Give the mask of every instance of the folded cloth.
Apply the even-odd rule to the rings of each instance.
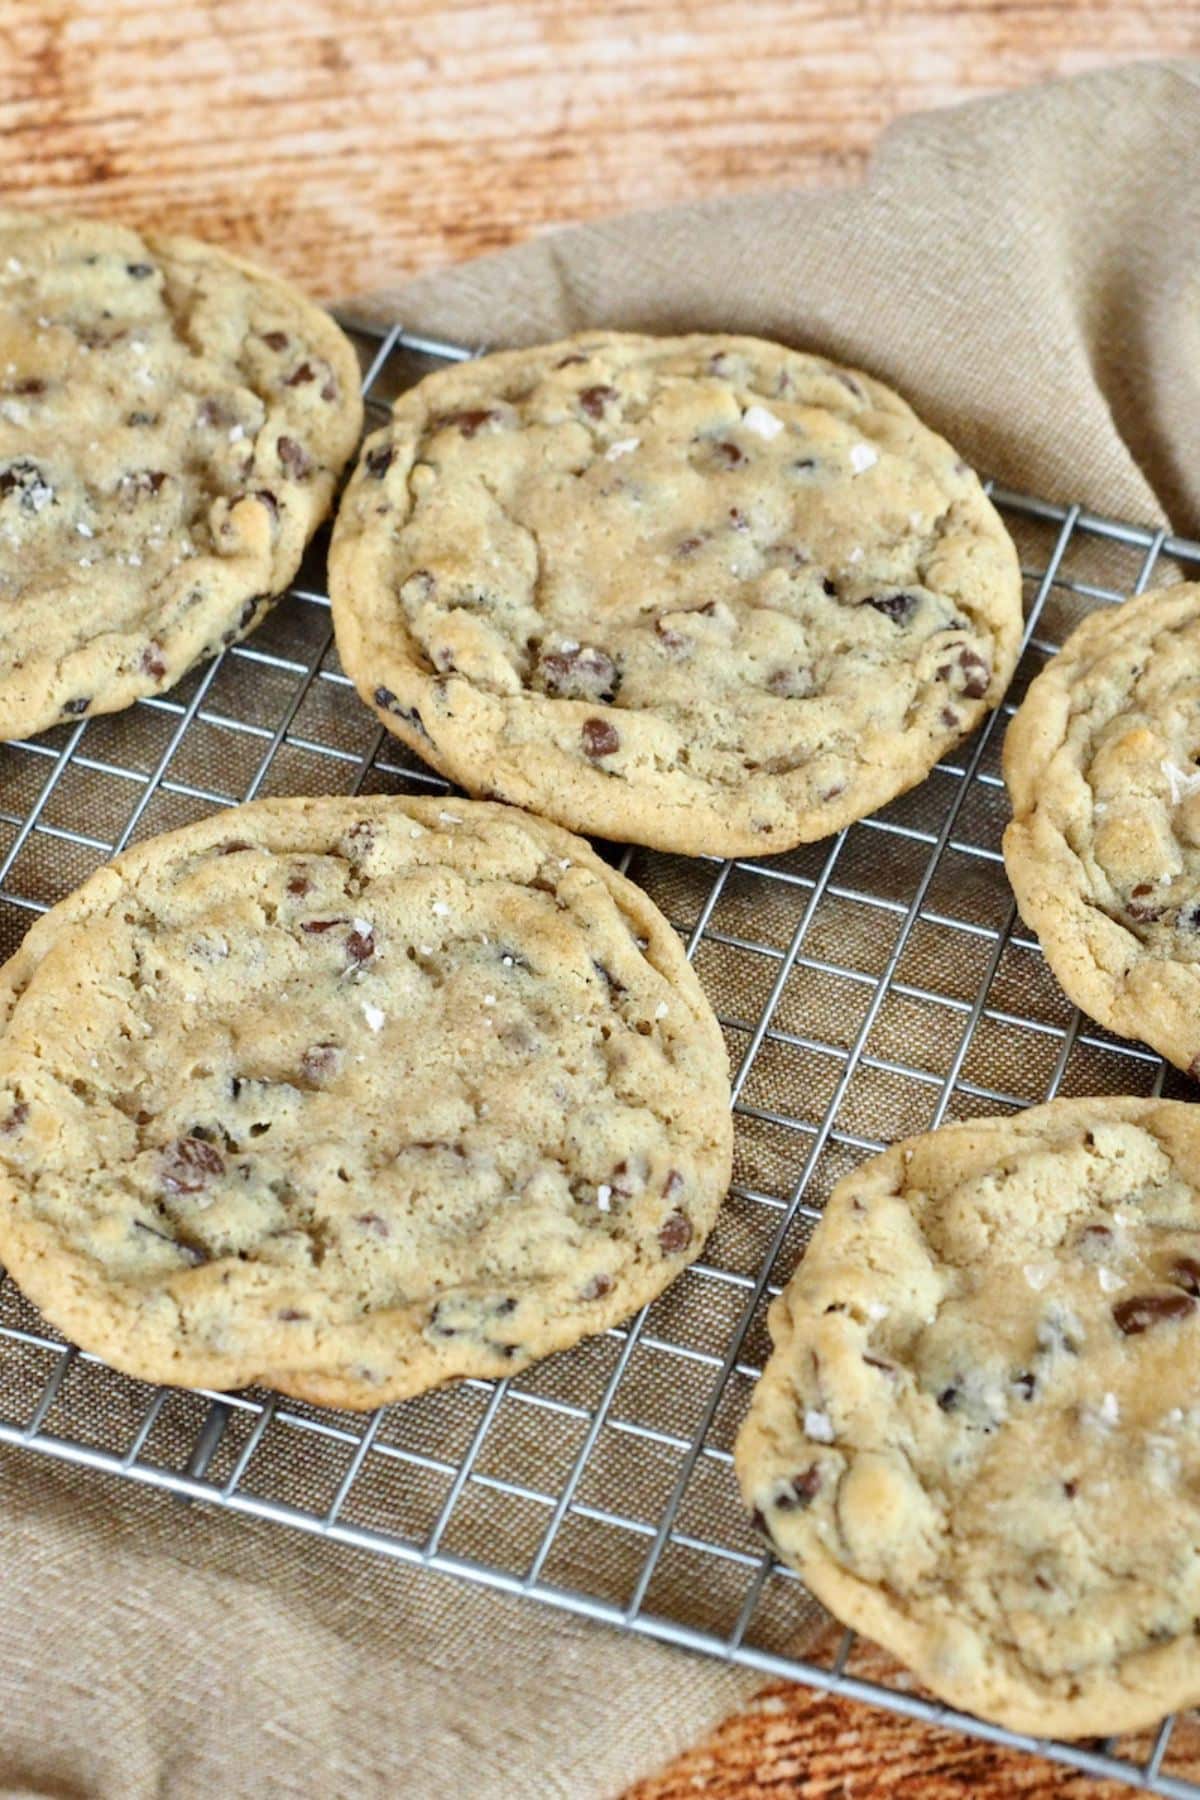
[[[715,201],[571,231],[356,302],[352,310],[467,342],[523,343],[597,324],[649,330],[726,329],[773,336],[860,364],[895,384],[983,470],[1019,488],[1200,534],[1200,310],[1195,245],[1200,235],[1200,63],[1134,66],[902,123],[887,134],[862,189]],[[750,1693],[752,1675],[275,1526],[194,1506],[23,1454],[0,1450],[0,1793],[110,1800],[279,1794],[381,1796],[608,1796],[664,1759]],[[656,1514],[651,1493],[611,1498]],[[538,1469],[532,1444],[530,1482],[561,1478]]]
[[[768,336],[860,366],[893,385],[981,471],[1043,498],[1076,501],[1200,536],[1200,159],[1200,61],[1130,66],[901,121],[884,135],[863,186],[850,191],[780,193],[713,200],[554,233],[499,254],[371,296],[367,315],[472,344],[521,345],[599,325],[656,332],[720,329]]]

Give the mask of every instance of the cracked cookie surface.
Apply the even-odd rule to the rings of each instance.
[[[435,374],[398,398],[390,424],[369,439],[336,523],[329,573],[340,654],[364,699],[415,751],[471,791],[513,801],[574,828],[688,853],[771,853],[834,832],[912,786],[998,702],[1012,674],[1022,613],[1016,553],[973,472],[892,393],[871,378],[759,340],[712,336],[673,339],[590,333],[555,345],[494,355]]]
[[[1005,862],[1023,920],[1036,931],[1050,966],[1071,1000],[1116,1034],[1143,1040],[1195,1077],[1200,1075],[1200,584],[1179,584],[1091,613],[1034,681],[1007,731],[1003,770],[1014,814],[1004,838]]]
[[[228,1388],[256,1380],[313,1402],[366,1408],[464,1376],[500,1376],[628,1317],[698,1254],[728,1184],[731,1149],[728,1073],[721,1033],[675,934],[644,895],[566,832],[508,808],[458,800],[333,799],[257,801],[123,854],[35,925],[0,980],[0,1260],[55,1326],[118,1367],[148,1380]]]
[[[357,358],[333,320],[291,288],[229,255],[189,239],[136,233],[117,225],[0,211],[0,740],[22,737],[84,714],[113,712],[174,685],[193,664],[249,631],[295,574],[307,541],[328,510],[337,479],[358,438],[362,416]]]
[[[1200,1190],[1200,1111],[1183,1103],[1111,1097],[1053,1102],[1011,1117],[958,1123],[894,1146],[838,1183],[797,1272],[769,1312],[773,1349],[734,1452],[740,1487],[783,1557],[839,1618],[893,1651],[942,1699],[1018,1730],[1066,1736],[1106,1734],[1143,1725],[1200,1698]]]

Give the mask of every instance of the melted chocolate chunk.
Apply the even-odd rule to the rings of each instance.
[[[860,603],[880,612],[894,624],[899,625],[907,622],[916,610],[920,602],[916,595],[904,591],[898,593],[866,596]]]
[[[292,388],[309,383],[316,379],[316,371],[310,362],[306,361],[301,363],[293,373],[284,379],[283,385],[288,388]]]
[[[775,1501],[776,1508],[783,1511],[806,1510],[822,1487],[822,1477],[820,1468],[815,1464],[791,1478],[791,1491],[784,1491]]]
[[[609,385],[600,384],[583,389],[579,395],[580,404],[585,413],[593,419],[600,419],[604,414],[607,407],[617,396],[617,390]]]
[[[38,466],[27,459],[19,459],[0,471],[0,500],[16,494],[21,510],[34,514],[39,513],[45,506],[55,501],[55,491]]]
[[[154,266],[147,262],[134,262],[126,265],[126,272],[132,279],[140,281],[150,278],[154,273]]]
[[[62,710],[63,716],[82,716],[87,712],[91,703],[90,696],[77,696],[63,703]]]
[[[665,1255],[675,1254],[687,1248],[693,1238],[693,1229],[691,1221],[681,1210],[675,1210],[667,1216],[660,1228],[658,1234],[659,1245]]]
[[[1136,923],[1152,923],[1161,918],[1165,907],[1149,898],[1155,891],[1152,883],[1139,883],[1132,888],[1125,910],[1126,919]]]
[[[156,496],[161,490],[168,478],[165,471],[146,469],[127,473],[121,477],[117,491],[122,502],[128,505],[133,504],[143,498]]]
[[[394,446],[387,444],[382,444],[369,451],[365,458],[365,469],[370,476],[381,480],[394,461],[396,453]]]
[[[590,718],[585,720],[581,728],[582,747],[586,756],[592,760],[599,760],[616,752],[620,747],[620,737],[615,727],[606,720],[598,718]]]
[[[611,1291],[614,1284],[611,1276],[606,1273],[598,1273],[589,1279],[579,1293],[580,1300],[589,1301],[604,1297]]]
[[[374,691],[374,701],[376,706],[407,723],[427,740],[429,736],[419,711],[416,707],[407,708],[402,705],[396,695],[388,688],[381,686]]]
[[[748,462],[748,456],[738,445],[728,440],[718,440],[712,444],[712,455],[718,466],[729,469],[741,466]]]
[[[277,452],[281,464],[296,481],[304,480],[312,472],[314,465],[307,451],[292,437],[282,434],[277,441]]]
[[[620,675],[612,658],[600,648],[585,645],[573,650],[544,652],[537,666],[543,690],[548,696],[612,703],[620,686]]]
[[[163,654],[162,647],[156,640],[152,640],[144,647],[140,661],[140,668],[142,672],[157,681],[164,679],[167,673],[167,667]]]
[[[1161,1293],[1135,1296],[1117,1303],[1111,1308],[1115,1324],[1124,1335],[1137,1335],[1160,1323],[1180,1319],[1190,1314],[1195,1309],[1195,1300],[1187,1293]]]
[[[354,930],[346,940],[346,953],[353,963],[362,964],[374,957],[376,946],[373,933]]]
[[[199,1136],[194,1129],[192,1134],[176,1140],[164,1148],[160,1156],[159,1176],[162,1186],[170,1192],[193,1194],[202,1191],[211,1181],[224,1173],[225,1165],[222,1156],[216,1148]]]
[[[24,1125],[29,1115],[29,1105],[23,1101],[18,1101],[0,1124],[0,1135],[7,1136],[13,1135]]]
[[[1180,1256],[1173,1261],[1167,1273],[1167,1279],[1184,1290],[1187,1295],[1200,1298],[1200,1261],[1188,1256]]]
[[[277,330],[261,333],[261,341],[270,349],[276,352],[281,352],[287,348],[289,340],[284,332]]]
[[[498,419],[500,415],[492,408],[478,408],[476,409],[465,409],[436,416],[430,422],[431,428],[435,430],[451,428],[456,429],[464,438],[472,438],[487,424]]]

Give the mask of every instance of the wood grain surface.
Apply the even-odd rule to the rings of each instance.
[[[345,298],[435,264],[472,257],[573,219],[750,188],[849,181],[859,173],[882,126],[899,114],[1113,62],[1200,49],[1200,5],[1152,0],[914,0],[675,0],[674,4],[604,6],[593,0],[155,0],[0,0],[0,188],[9,204],[56,206],[184,229],[259,256],[323,298]],[[1096,1800],[1124,1790],[830,1697],[774,1686],[754,1707],[626,1800],[850,1800],[945,1800],[962,1794]]]
[[[0,189],[10,202],[70,206],[183,228],[259,254],[324,298],[344,297],[430,265],[473,256],[568,220],[737,189],[846,180],[860,171],[880,127],[897,114],[1122,59],[1176,53],[1200,46],[1200,6],[1193,0],[914,0],[677,0],[607,7],[596,0],[88,0],[0,0]]]

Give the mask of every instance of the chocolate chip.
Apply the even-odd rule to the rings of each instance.
[[[132,279],[140,281],[150,278],[154,273],[154,267],[151,263],[143,262],[126,264],[126,272]]]
[[[22,510],[35,514],[55,500],[55,490],[45,478],[41,469],[28,459],[19,459],[0,472],[0,499],[16,494]]]
[[[963,691],[967,697],[977,699],[985,696],[991,681],[991,668],[987,660],[969,646],[963,646],[958,657],[959,665],[964,672]]]
[[[62,706],[62,713],[67,716],[81,716],[87,712],[91,702],[90,697],[80,696],[67,701]]]
[[[679,542],[676,546],[674,554],[678,557],[686,558],[700,549],[706,540],[706,534],[690,534]]]
[[[308,1320],[311,1315],[291,1307],[279,1309],[277,1316],[280,1321],[287,1322],[299,1322]]]
[[[233,416],[221,400],[210,396],[202,400],[197,410],[197,424],[204,428],[217,428],[226,429],[233,424]]]
[[[316,379],[316,372],[311,363],[305,361],[289,376],[284,379],[283,386],[292,388],[309,383]]]
[[[822,579],[822,588],[824,593],[829,597],[837,597],[838,593],[838,589],[836,583],[829,577],[827,576]]]
[[[420,711],[415,707],[407,708],[402,705],[396,695],[388,688],[381,686],[374,691],[374,701],[376,706],[407,723],[422,736],[428,739],[429,734],[424,726]]]
[[[537,669],[543,690],[549,696],[612,703],[620,684],[620,674],[613,659],[603,650],[593,646],[581,646],[574,650],[548,651],[541,656]]]
[[[1200,902],[1187,905],[1179,909],[1175,921],[1177,929],[1193,932],[1200,930]]]
[[[712,446],[712,455],[719,466],[730,469],[743,465],[749,460],[746,454],[739,446],[728,440],[718,440]]]
[[[940,715],[940,720],[945,729],[956,729],[960,723],[959,716],[951,707],[947,706],[942,708]]]
[[[162,647],[156,640],[152,640],[144,647],[140,661],[140,670],[155,680],[162,680],[167,675],[167,666],[163,656]]]
[[[1063,1482],[1063,1490],[1064,1496],[1068,1499],[1072,1499],[1076,1497],[1078,1490],[1078,1485],[1076,1481],[1072,1480],[1068,1480]]]
[[[3,1121],[0,1121],[0,1135],[9,1136],[14,1135],[25,1123],[29,1115],[29,1105],[23,1101],[19,1101],[13,1107]]]
[[[663,1253],[667,1255],[675,1254],[685,1249],[691,1242],[693,1235],[693,1228],[690,1220],[681,1210],[675,1210],[666,1217],[658,1232],[658,1240]]]
[[[362,964],[374,956],[376,947],[373,933],[354,930],[346,940],[346,953],[352,962]]]
[[[10,395],[30,398],[39,396],[45,393],[47,384],[44,379],[37,377],[27,377],[18,380],[7,386],[5,390]]]
[[[665,648],[674,654],[688,648],[689,640],[681,633],[672,627],[666,624],[662,616],[655,620],[655,632]]]
[[[582,744],[585,755],[590,759],[596,761],[615,753],[620,747],[620,737],[615,727],[606,720],[598,718],[589,718],[583,722],[581,729]]]
[[[1125,917],[1131,921],[1138,923],[1151,923],[1161,918],[1165,909],[1163,905],[1146,898],[1156,892],[1152,883],[1139,883],[1131,889],[1130,898],[1125,908]]]
[[[454,428],[465,438],[473,438],[485,424],[498,419],[499,415],[494,409],[486,408],[461,410],[436,416],[430,422],[431,428],[435,430]]]
[[[1171,1265],[1167,1278],[1193,1297],[1200,1297],[1200,1261],[1187,1256],[1179,1256]]]
[[[783,1511],[806,1510],[819,1491],[822,1484],[821,1470],[816,1464],[791,1478],[791,1493],[785,1490],[775,1501],[776,1508]]]
[[[282,434],[277,441],[277,451],[280,462],[292,477],[298,481],[305,479],[312,471],[314,466],[311,458],[305,449],[292,437]]]
[[[277,352],[281,352],[287,348],[289,340],[284,332],[277,330],[261,333],[261,341],[270,349]]]
[[[1036,1376],[1031,1372],[1023,1372],[1013,1377],[1012,1385],[1026,1401],[1031,1400],[1036,1390],[1037,1384]]]
[[[606,1273],[598,1273],[589,1280],[580,1291],[579,1298],[585,1301],[595,1300],[604,1297],[611,1291],[614,1284],[611,1276]]]
[[[385,1239],[390,1236],[390,1228],[386,1220],[376,1212],[368,1212],[356,1216],[355,1222],[374,1235]]]
[[[289,878],[287,884],[287,892],[296,897],[303,897],[311,891],[311,883],[307,876],[297,873]]]
[[[143,498],[157,496],[167,479],[166,471],[146,469],[127,473],[121,477],[117,491],[122,503],[133,504]]]
[[[1112,1309],[1114,1322],[1124,1335],[1136,1335],[1161,1322],[1183,1318],[1194,1310],[1195,1301],[1188,1293],[1139,1295],[1116,1303]]]
[[[579,395],[580,404],[585,412],[594,419],[601,418],[610,402],[617,398],[617,390],[609,385],[600,384],[583,389]]]
[[[224,1173],[225,1164],[221,1154],[209,1143],[197,1135],[194,1127],[192,1134],[176,1140],[164,1148],[160,1156],[159,1175],[162,1186],[172,1192],[190,1194],[199,1192],[213,1179]]]
[[[382,479],[393,462],[396,454],[394,446],[387,444],[380,444],[366,454],[364,464],[367,474],[376,479]]]
[[[878,611],[894,623],[898,625],[907,621],[919,605],[918,597],[908,592],[899,592],[891,594],[865,596],[860,603]]]
[[[616,998],[627,992],[626,986],[611,970],[606,964],[592,957],[592,966],[604,981],[609,991],[610,997]]]
[[[126,426],[133,428],[151,426],[157,422],[157,415],[143,410],[136,410],[129,413],[126,418]]]
[[[300,930],[308,935],[318,935],[323,934],[336,927],[350,922],[343,916],[326,919],[317,919],[301,921]]]
[[[738,508],[729,508],[730,529],[740,532],[744,532],[750,530],[750,522],[747,516]]]
[[[959,1404],[961,1396],[961,1391],[958,1387],[951,1385],[941,1391],[937,1397],[937,1403],[940,1409],[947,1412],[956,1410]]]

